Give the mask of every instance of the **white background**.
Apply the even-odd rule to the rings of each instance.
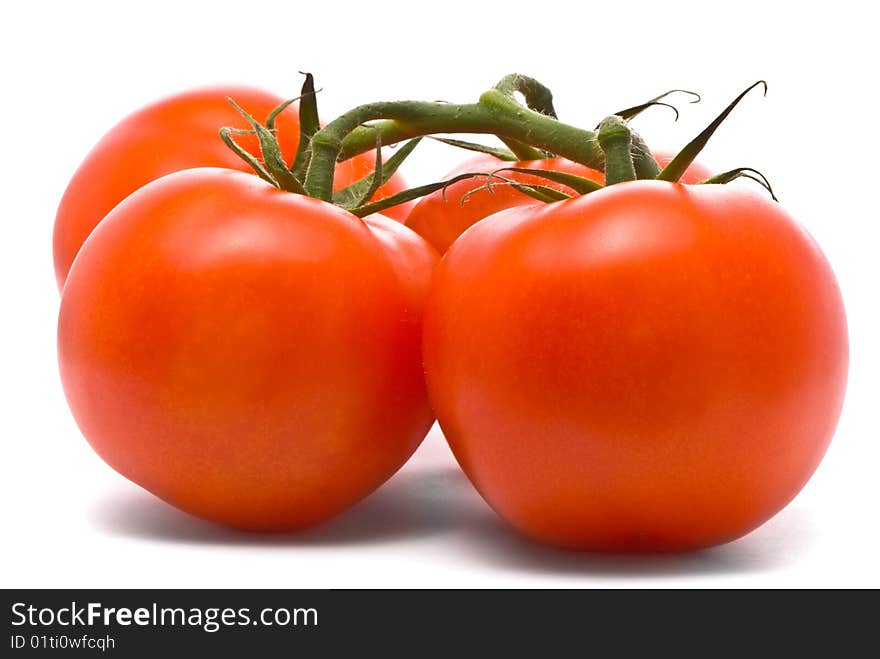
[[[2,11],[2,154],[2,253],[0,351],[2,551],[0,586],[190,587],[647,586],[729,587],[880,586],[878,370],[880,366],[878,159],[876,64],[879,56],[868,2],[800,3],[791,13],[770,2],[689,3],[403,2],[349,4],[325,2],[7,3]],[[325,120],[362,101],[408,97],[470,102],[507,72],[530,73],[552,87],[561,119],[590,128],[605,114],[675,86],[702,91],[704,103],[684,105],[678,125],[661,108],[649,112],[634,125],[652,145],[680,147],[747,84],[765,77],[770,94],[749,96],[716,135],[701,159],[713,169],[755,165],[771,179],[782,202],[816,237],[836,270],[846,301],[851,334],[851,370],[845,411],[828,455],[808,486],[787,509],[757,531],[730,545],[687,556],[639,558],[567,554],[522,541],[501,525],[457,470],[436,428],[410,463],[386,485],[342,518],[299,536],[260,536],[231,532],[179,514],[106,467],[82,439],[67,409],[55,368],[55,324],[58,302],[50,256],[53,215],[67,180],[90,147],[123,115],[166,93],[211,83],[246,82],[292,97],[300,86],[299,69],[316,73]],[[411,184],[436,180],[463,155],[440,145],[428,145],[404,169]]]

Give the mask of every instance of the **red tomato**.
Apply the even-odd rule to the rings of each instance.
[[[229,149],[219,138],[219,129],[225,126],[248,128],[247,123],[225,99],[231,97],[256,118],[263,120],[283,99],[263,91],[242,87],[223,87],[191,91],[166,98],[143,108],[125,118],[105,135],[91,151],[75,173],[62,198],[56,216],[53,242],[56,278],[61,290],[74,258],[85,240],[103,217],[124,198],[147,183],[169,173],[195,167],[221,167],[251,172],[249,166]],[[290,162],[297,148],[299,127],[297,111],[292,105],[278,117],[276,126],[285,158]],[[364,154],[341,165],[335,186],[342,187],[372,172],[374,155]],[[396,174],[375,196],[379,199],[404,189],[406,184]],[[255,136],[239,135],[236,140],[251,153],[260,153]],[[403,221],[410,208],[391,208],[386,213]]]
[[[726,542],[749,532],[785,506],[807,481],[826,450],[842,407],[848,363],[848,344],[844,308],[833,273],[815,242],[777,205],[750,191],[723,186],[688,186],[640,180],[550,205],[521,206],[492,216],[472,228],[452,246],[437,269],[425,319],[424,354],[429,393],[437,418],[462,468],[492,507],[516,528],[538,540],[565,547],[594,550],[687,550]]]
[[[508,186],[496,185],[490,190],[486,188],[484,179],[475,178],[458,181],[445,189],[421,198],[406,218],[406,224],[427,240],[442,254],[469,227],[480,220],[503,209],[536,203],[534,199]],[[577,175],[602,183],[604,179],[603,173],[563,158],[552,158],[511,163],[500,160],[488,154],[480,154],[469,159],[447,174],[446,179],[468,172],[483,172],[488,173],[500,168],[509,166],[534,169],[560,171]],[[574,194],[572,189],[539,177],[515,172],[499,172],[506,178],[523,183],[536,183]],[[693,163],[682,177],[681,183],[696,183],[711,176],[711,172],[699,163]],[[675,155],[659,151],[654,157],[662,169]]]
[[[59,362],[65,392],[80,429],[99,455],[120,473],[170,503],[194,515],[241,528],[260,530],[296,529],[327,519],[375,489],[409,458],[432,424],[422,371],[420,347],[422,309],[436,255],[424,241],[398,223],[376,216],[365,222],[331,204],[276,189],[250,174],[204,167],[171,174],[138,190],[112,211],[87,240],[71,270],[62,297],[58,333]]]

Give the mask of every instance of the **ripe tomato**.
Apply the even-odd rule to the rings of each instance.
[[[805,484],[826,450],[841,410],[848,365],[848,342],[843,304],[833,273],[817,245],[779,206],[750,191],[724,186],[690,186],[639,180],[549,205],[522,206],[498,213],[474,226],[452,246],[436,271],[425,320],[424,353],[429,394],[439,422],[461,466],[498,514],[529,536],[559,546],[596,550],[685,550],[726,542],[747,533],[779,511]]]
[[[251,168],[219,139],[219,129],[225,126],[248,128],[247,123],[225,99],[231,97],[256,118],[263,120],[283,99],[263,91],[244,87],[220,87],[191,91],[169,97],[147,106],[130,115],[114,127],[97,143],[77,170],[64,193],[56,215],[53,242],[56,278],[60,290],[63,286],[69,269],[82,244],[102,218],[124,198],[147,183],[169,173],[195,167],[221,167],[249,172]],[[277,118],[278,133],[285,159],[290,162],[297,148],[299,124],[296,108],[290,107]],[[340,165],[335,186],[342,187],[368,174],[373,169],[374,155],[364,154]],[[406,188],[404,181],[397,174],[375,195],[377,200]],[[255,136],[239,135],[236,140],[254,155],[260,152]],[[404,206],[390,209],[385,213],[403,221],[410,208]]]
[[[446,188],[445,192],[438,191],[424,197],[413,207],[406,219],[406,224],[427,240],[442,254],[469,227],[480,220],[503,209],[533,204],[535,200],[509,186],[496,185],[490,190],[486,188],[484,180],[477,178],[459,181]],[[512,163],[502,161],[488,154],[480,154],[467,160],[447,174],[446,179],[468,172],[489,172],[508,166],[549,171],[553,170],[578,175],[600,183],[605,181],[603,173],[563,158],[552,158]],[[522,183],[536,183],[574,194],[570,188],[536,176],[510,171],[501,173],[504,177]],[[713,175],[700,163],[693,163],[682,177],[681,183],[696,183]],[[662,169],[675,154],[660,152],[653,155]]]
[[[167,175],[133,193],[101,222],[84,245],[71,270],[62,297],[58,331],[59,362],[65,392],[80,429],[99,455],[120,473],[170,503],[194,515],[249,530],[297,529],[329,518],[372,491],[402,465],[422,440],[433,420],[426,396],[420,350],[422,309],[436,255],[427,244],[400,224],[375,215],[365,222],[331,204],[276,189],[250,174],[204,167]]]

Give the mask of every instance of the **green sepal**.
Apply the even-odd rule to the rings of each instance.
[[[548,203],[570,199],[573,196],[552,187],[538,184],[524,184],[495,175],[491,177],[501,179],[501,183],[492,183],[487,181],[485,188],[491,191],[492,187],[499,185],[507,185],[519,192],[540,201]],[[461,202],[462,203],[472,194],[483,188],[479,188],[463,195]]]
[[[446,138],[442,138],[430,135],[430,139],[447,144],[448,145],[467,150],[491,155],[503,161],[514,161],[518,160],[517,156],[510,150],[456,139]]]
[[[258,159],[243,148],[231,137],[234,134],[255,134],[255,131],[226,127],[220,128],[220,138],[232,151],[250,165],[257,175],[262,179],[275,187],[280,188],[279,184]]]
[[[770,195],[773,200],[779,202],[767,178],[758,170],[748,167],[740,167],[711,177],[701,181],[697,184],[726,184],[739,178],[746,178],[754,181],[760,184]]]
[[[511,171],[538,176],[554,182],[562,184],[571,188],[581,195],[587,194],[603,188],[603,185],[588,178],[565,172],[527,168],[513,167],[503,167],[494,171],[492,175],[502,171]]]
[[[416,147],[422,138],[415,138],[407,142],[403,146],[399,147],[389,159],[383,163],[381,157],[380,145],[377,132],[377,154],[376,169],[365,177],[333,193],[332,202],[342,207],[351,210],[362,207],[370,200],[377,190],[391,178],[400,166]]]
[[[515,156],[517,160],[524,161],[537,160],[549,157],[547,153],[522,142],[508,138],[500,138],[503,143],[507,146]]]
[[[367,188],[352,206],[353,207],[360,206],[368,202],[375,194],[383,181],[383,165],[381,132],[376,129],[376,143],[374,169],[372,173],[366,177],[369,181],[369,185]]]
[[[690,103],[698,103],[701,99],[700,95],[692,91],[681,89],[672,89],[657,96],[645,102],[614,113],[612,113],[628,121],[637,116],[647,109],[656,105],[660,105],[668,107],[674,110],[676,115],[676,121],[678,118],[678,111],[676,107],[669,104],[659,102],[663,99],[675,93],[681,93],[689,95],[695,98]]]
[[[288,107],[295,102],[301,100],[302,97],[294,97],[283,102],[274,108],[267,117],[265,124],[266,128],[274,132],[276,129],[275,122],[278,116]]]
[[[677,182],[699,154],[716,130],[746,94],[759,85],[763,85],[765,96],[767,91],[767,82],[759,80],[740,93],[710,124],[707,128],[702,131],[698,136],[684,147],[667,165],[658,175],[656,179],[672,182]]]
[[[259,141],[261,153],[266,168],[278,186],[285,190],[305,195],[305,190],[302,184],[288,169],[281,153],[279,144],[272,131],[261,124],[242,108],[231,98],[227,98],[228,102],[245,118],[255,131]]]
[[[459,181],[477,177],[484,177],[488,175],[481,172],[473,172],[458,175],[448,180],[428,184],[408,189],[377,201],[371,202],[348,210],[353,214],[360,217],[380,212],[388,208],[420,198],[439,190],[444,190],[449,186]]]

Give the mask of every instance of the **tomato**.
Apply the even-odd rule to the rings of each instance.
[[[478,221],[494,213],[507,208],[534,204],[534,199],[509,186],[495,185],[489,190],[484,179],[475,178],[459,181],[447,187],[445,191],[438,191],[422,198],[409,213],[405,223],[426,239],[442,254],[469,227]],[[480,154],[467,160],[447,174],[446,179],[468,172],[490,172],[503,167],[514,167],[564,172],[581,176],[601,183],[605,181],[603,173],[563,158],[552,158],[512,163],[503,161],[487,154]],[[540,184],[574,194],[570,188],[536,176],[510,171],[499,173],[505,177],[518,182]],[[696,183],[711,176],[711,172],[700,163],[693,163],[682,177],[681,183]],[[661,168],[671,160],[674,154],[659,152],[654,155]]]
[[[58,333],[59,364],[66,397],[82,432],[99,455],[117,471],[173,505],[203,518],[254,531],[298,529],[327,519],[375,489],[408,459],[434,421],[425,390],[420,350],[421,318],[436,252],[403,225],[375,215],[365,222],[331,204],[279,190],[250,174],[212,167],[174,173],[140,188],[108,214],[85,243],[70,272],[62,296]]]
[[[56,215],[53,242],[56,278],[60,290],[63,286],[69,269],[82,244],[102,218],[124,198],[147,183],[169,173],[195,167],[221,167],[251,172],[249,165],[232,152],[219,138],[219,129],[225,126],[248,128],[247,123],[225,99],[231,97],[256,118],[263,121],[282,99],[266,92],[244,87],[219,87],[191,91],[172,96],[147,106],[130,115],[110,130],[94,147],[77,170],[64,193]],[[286,160],[290,162],[297,149],[299,124],[296,108],[290,107],[277,118],[278,135]],[[335,185],[342,187],[368,174],[373,169],[374,155],[364,154],[340,165]],[[405,189],[405,182],[396,174],[376,195],[376,200]],[[236,140],[251,153],[259,154],[258,142],[253,135],[239,135]],[[389,209],[386,214],[403,220],[410,209],[405,206]]]
[[[754,193],[730,186],[688,186],[655,181],[622,183],[578,198],[546,205],[519,206],[491,216],[468,230],[447,252],[436,272],[425,320],[424,354],[429,394],[441,426],[461,466],[490,505],[506,520],[530,537],[558,546],[588,550],[659,551],[687,550],[726,542],[751,531],[786,505],[814,472],[831,438],[842,406],[848,365],[848,343],[844,309],[835,277],[816,243],[779,206]]]

